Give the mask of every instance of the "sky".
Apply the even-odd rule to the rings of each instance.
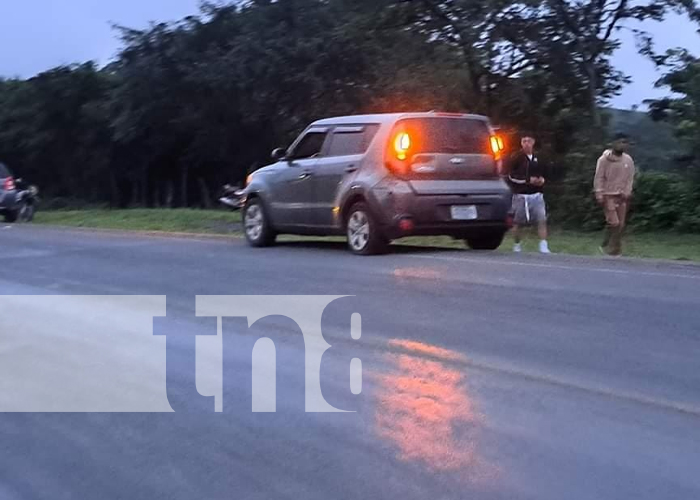
[[[39,72],[59,65],[90,60],[106,63],[115,55],[119,44],[111,27],[112,23],[138,28],[147,26],[149,21],[173,21],[198,12],[199,0],[35,0],[31,1],[11,0],[0,0],[0,77],[29,77]],[[648,98],[664,95],[667,91],[654,88],[654,83],[660,76],[651,63],[637,54],[632,35],[626,31],[622,33],[623,46],[615,56],[614,61],[618,68],[634,79],[612,103],[615,107],[630,108]],[[684,18],[674,16],[661,23],[649,23],[643,27],[655,35],[659,49],[681,46],[689,48],[696,54],[700,54],[700,36],[693,25]]]

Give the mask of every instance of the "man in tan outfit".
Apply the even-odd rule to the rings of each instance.
[[[598,161],[594,182],[595,195],[598,202],[603,207],[607,224],[605,238],[600,250],[610,255],[620,255],[622,251],[622,236],[626,221],[629,202],[632,195],[635,172],[635,165],[633,159],[627,152],[629,148],[629,138],[624,134],[617,134],[610,150],[605,151]]]

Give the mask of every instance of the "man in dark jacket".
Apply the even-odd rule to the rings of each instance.
[[[536,142],[533,134],[526,133],[521,135],[521,143],[522,149],[511,157],[507,165],[508,181],[513,192],[514,228],[514,235],[515,241],[514,252],[518,253],[522,252],[521,237],[521,227],[537,224],[540,241],[538,250],[545,255],[550,253],[547,240],[548,235],[546,207],[543,192],[543,188],[545,184],[545,167],[534,152]]]

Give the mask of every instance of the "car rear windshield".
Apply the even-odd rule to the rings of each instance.
[[[486,122],[482,120],[463,118],[436,117],[432,118],[406,119],[398,123],[399,128],[408,133],[411,139],[411,149],[413,154],[431,153],[436,154],[471,154],[486,155],[490,154],[489,143],[490,132]]]

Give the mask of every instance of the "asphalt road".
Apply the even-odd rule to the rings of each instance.
[[[355,413],[304,413],[298,382],[305,357],[293,324],[277,317],[261,322],[259,331],[277,338],[277,413],[251,413],[250,377],[240,365],[250,351],[224,351],[224,413],[198,413],[175,376],[173,399],[182,411],[168,413],[0,413],[0,499],[291,499],[658,499],[700,499],[700,267],[619,260],[408,249],[373,258],[352,257],[336,244],[291,243],[264,250],[248,249],[241,241],[179,239],[18,227],[0,231],[0,293],[7,299],[0,313],[0,366],[42,352],[32,369],[41,372],[66,361],[47,357],[66,334],[58,328],[27,333],[23,343],[10,343],[11,334],[34,315],[33,310],[12,311],[7,304],[25,304],[29,295],[167,295],[168,316],[182,329],[204,328],[193,313],[196,295],[348,295],[324,314],[324,330],[363,362],[363,394],[354,397],[349,388],[348,354],[329,351],[321,385],[328,402]],[[348,333],[351,312],[362,314],[362,338],[354,342]],[[114,315],[100,320],[118,325],[127,319]],[[62,319],[79,313],[55,311]],[[185,367],[176,355],[174,368]]]

